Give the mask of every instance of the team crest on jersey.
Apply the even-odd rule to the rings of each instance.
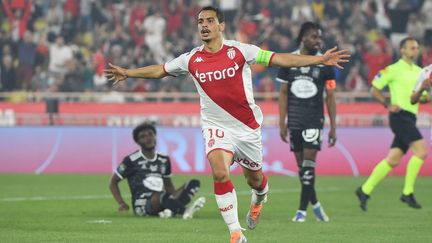
[[[235,48],[229,48],[227,51],[227,55],[232,61],[235,57],[236,53],[234,49]]]
[[[301,67],[300,70],[302,74],[308,73],[310,69],[310,67]]]
[[[320,73],[320,69],[318,68],[313,68],[312,71],[312,75],[314,78],[318,78]]]
[[[213,138],[209,140],[208,143],[208,147],[211,148],[213,147],[215,143],[215,139]]]
[[[118,169],[120,173],[124,172],[126,170],[126,166],[122,163],[121,165],[120,163],[119,169]]]

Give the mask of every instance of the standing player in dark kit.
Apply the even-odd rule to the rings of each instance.
[[[205,198],[201,197],[196,200],[190,208],[185,207],[191,200],[199,189],[200,183],[197,179],[192,179],[177,190],[175,189],[171,179],[171,169],[170,158],[155,151],[156,141],[156,130],[154,126],[150,124],[142,124],[133,129],[133,140],[142,148],[125,157],[111,178],[109,187],[115,199],[119,205],[119,212],[126,211],[130,208],[125,202],[119,190],[118,184],[122,179],[127,178],[129,187],[132,195],[132,203],[135,215],[139,216],[154,215],[158,215],[164,218],[168,218],[178,214],[182,215],[184,219],[192,218],[194,213],[201,208],[202,208],[205,202]]]
[[[294,152],[297,163],[301,185],[300,206],[292,220],[295,222],[304,222],[306,219],[306,210],[309,202],[311,202],[315,216],[317,220],[327,222],[329,219],[318,200],[314,186],[315,182],[315,164],[317,152],[321,149],[321,136],[324,123],[323,106],[323,92],[326,91],[326,99],[325,99],[330,120],[330,129],[328,139],[329,147],[334,146],[336,139],[335,118],[336,110],[334,90],[336,85],[335,80],[335,75],[332,67],[319,65],[295,68],[281,68],[276,79],[281,83],[279,100],[280,128],[280,133],[281,139],[285,142],[290,142],[291,151]],[[319,51],[321,47],[322,39],[322,29],[320,25],[312,22],[306,22],[301,27],[297,41],[299,48],[293,54],[314,55],[322,55]],[[289,140],[287,140],[288,129],[289,131]]]

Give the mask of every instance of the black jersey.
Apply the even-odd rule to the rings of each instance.
[[[288,129],[302,129],[315,128],[322,129],[324,124],[323,103],[323,92],[328,81],[334,82],[335,76],[333,68],[329,66],[321,65],[314,66],[285,68],[280,68],[277,77],[277,81],[288,84]],[[293,53],[295,54],[299,54],[299,50]]]
[[[122,162],[117,168],[116,173],[121,179],[127,178],[129,187],[132,195],[132,201],[134,202],[144,193],[159,192],[163,191],[164,186],[163,183],[163,178],[171,177],[171,164],[168,156],[156,153],[154,158],[147,158],[142,154],[141,150],[139,150],[125,157]]]

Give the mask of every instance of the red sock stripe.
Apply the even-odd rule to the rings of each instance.
[[[259,188],[258,187],[258,191],[263,191],[265,188],[267,184],[267,180],[268,180],[267,176],[263,173],[263,181]]]
[[[232,192],[234,188],[234,186],[231,181],[232,180],[227,180],[229,181],[218,183],[220,182],[214,182],[214,193],[217,195],[223,195],[229,192]]]

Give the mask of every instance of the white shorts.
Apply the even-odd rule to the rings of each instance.
[[[233,154],[233,161],[250,170],[255,171],[260,170],[262,166],[262,146],[261,127],[252,132],[244,135],[239,136],[238,134],[234,135],[227,130],[223,128],[212,126],[206,126],[202,130],[206,148],[206,155],[215,150],[223,150]]]

